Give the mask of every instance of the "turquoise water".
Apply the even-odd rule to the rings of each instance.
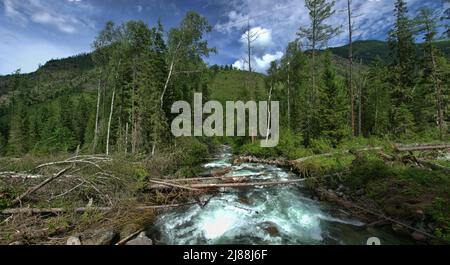
[[[254,187],[242,189],[222,189],[220,194],[211,198],[207,196],[201,199],[206,200],[210,199],[209,203],[203,207],[196,205],[182,209],[171,210],[160,215],[152,229],[162,244],[178,245],[239,244],[277,245],[296,244],[367,244],[367,240],[372,237],[378,237],[383,244],[412,244],[408,240],[401,238],[389,229],[380,229],[366,228],[365,224],[356,219],[349,217],[344,210],[312,199],[302,186],[291,186],[261,187]],[[224,146],[222,151],[216,160],[203,166],[209,169],[218,169],[232,166],[233,170],[229,175],[236,176],[254,174],[261,174],[257,176],[250,177],[251,181],[288,180],[297,177],[275,166],[260,164],[243,164],[236,166],[231,165],[231,151],[229,147]]]

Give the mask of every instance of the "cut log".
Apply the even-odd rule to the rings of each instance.
[[[400,152],[419,151],[426,151],[437,150],[450,149],[450,144],[440,144],[438,145],[423,145],[409,146],[395,145],[395,151]]]
[[[71,166],[62,170],[53,176],[49,178],[37,185],[29,189],[25,192],[20,195],[15,199],[11,202],[12,207],[13,206],[16,205],[22,201],[25,198],[43,187],[49,183],[60,177],[66,173],[66,172],[72,168],[72,166]]]

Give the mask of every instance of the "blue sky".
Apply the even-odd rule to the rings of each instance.
[[[139,19],[153,25],[160,17],[166,30],[177,25],[187,11],[192,10],[198,12],[207,18],[214,29],[207,37],[211,46],[216,47],[219,52],[206,60],[210,64],[233,64],[237,67],[245,67],[242,61],[245,53],[241,39],[249,16],[252,30],[258,32],[260,37],[255,43],[255,53],[252,59],[257,71],[264,72],[271,61],[281,57],[288,42],[293,40],[298,27],[308,25],[308,18],[303,0],[134,0],[0,0],[0,75],[8,74],[19,68],[24,72],[34,71],[38,66],[53,58],[61,58],[92,50],[90,44],[108,19],[119,23],[133,19]],[[384,40],[393,20],[392,13],[394,0],[352,0],[355,14],[356,39],[373,39]],[[443,11],[444,5],[441,0],[407,0],[411,16],[421,7],[426,6]],[[337,13],[327,23],[346,26],[345,0],[336,0]],[[333,46],[345,44],[347,36],[343,33],[332,40],[328,45]]]

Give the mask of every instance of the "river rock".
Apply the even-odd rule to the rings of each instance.
[[[275,223],[271,222],[265,222],[261,224],[261,228],[266,231],[269,235],[273,237],[278,236],[280,234],[278,229]]]
[[[21,241],[16,241],[9,244],[10,245],[12,246],[17,245],[23,245],[25,244]]]
[[[427,236],[422,233],[420,233],[416,231],[411,234],[411,235],[414,240],[423,242],[426,241],[427,241]]]
[[[134,233],[142,228],[140,225],[133,223],[129,223],[125,225],[124,225],[120,231],[120,237],[121,239],[125,238],[130,235]]]
[[[75,236],[72,236],[68,238],[66,245],[81,245],[81,241],[79,237]]]
[[[356,191],[355,194],[355,195],[360,196],[364,195],[365,194],[365,190],[364,189],[360,189]]]
[[[145,232],[141,232],[136,238],[127,242],[126,245],[153,245],[153,241],[149,238],[147,236]]]
[[[423,221],[421,222],[425,221],[426,217],[423,211],[421,210],[417,210],[415,214],[417,219],[418,220]]]
[[[115,231],[111,230],[99,230],[94,232],[94,236],[91,239],[83,241],[83,245],[112,245],[118,236],[118,235]]]
[[[407,235],[409,234],[409,232],[404,226],[397,224],[393,224],[392,226],[392,230],[400,234]]]

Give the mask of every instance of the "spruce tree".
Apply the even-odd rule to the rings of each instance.
[[[403,0],[397,0],[395,4],[395,20],[394,27],[389,33],[388,43],[393,61],[391,65],[391,78],[392,90],[391,95],[393,107],[392,111],[392,129],[394,133],[404,133],[407,131],[412,131],[414,126],[413,117],[411,110],[411,103],[413,89],[416,84],[417,78],[415,51],[412,26],[412,22],[408,17],[407,3]]]

